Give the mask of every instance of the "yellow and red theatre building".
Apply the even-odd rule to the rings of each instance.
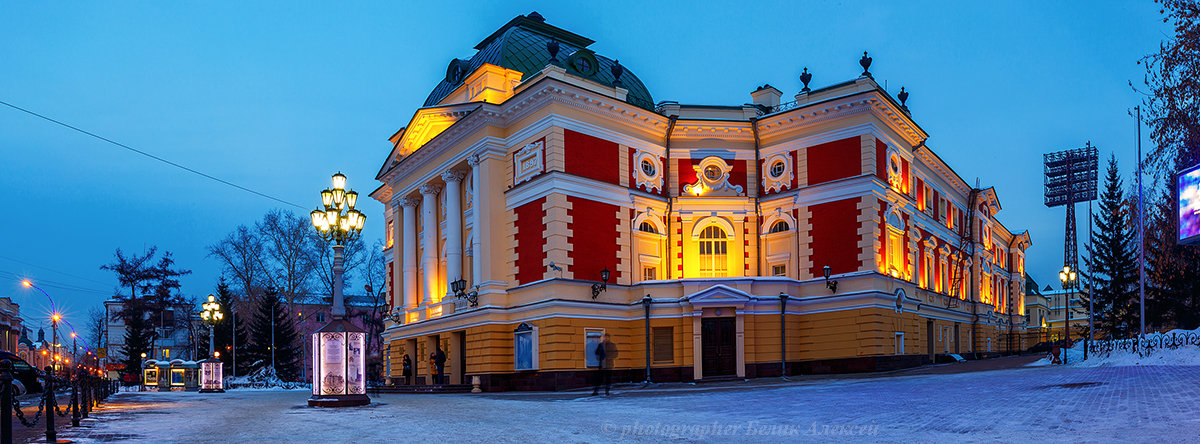
[[[383,183],[371,196],[386,205],[391,315],[383,333],[391,382],[399,383],[403,355],[410,355],[418,383],[432,383],[429,355],[439,346],[446,354],[448,383],[471,383],[476,377],[484,390],[561,389],[586,385],[596,364],[592,348],[607,333],[618,350],[614,365],[618,381],[653,381],[688,381],[825,372],[871,371],[919,365],[948,352],[980,356],[1006,350],[1008,331],[1024,331],[1024,251],[1032,244],[1026,231],[1015,235],[995,218],[1002,208],[994,188],[972,188],[925,143],[927,136],[905,108],[867,74],[829,87],[801,90],[790,103],[781,103],[782,92],[768,85],[751,92],[752,104],[727,106],[654,103],[648,90],[628,68],[587,48],[593,41],[549,24],[537,13],[517,17],[479,43],[473,58],[451,60],[445,76],[405,126],[390,138],[393,147],[376,178]],[[457,295],[450,284],[461,279],[476,301]]]

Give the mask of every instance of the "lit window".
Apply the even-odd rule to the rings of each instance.
[[[657,231],[653,225],[650,222],[644,221],[639,225],[639,231],[651,233],[657,233]]]
[[[388,220],[385,226],[385,240],[386,244],[385,248],[389,248],[393,246],[394,242],[394,224],[392,220]]]
[[[700,255],[700,273],[702,277],[725,277],[727,273],[727,234],[719,227],[714,225],[705,228],[701,233],[699,245]]]
[[[657,276],[656,267],[643,267],[643,280],[656,280]]]
[[[899,215],[893,212],[887,216],[887,261],[888,266],[887,272],[895,277],[899,277],[905,269],[903,260],[904,254],[904,247],[902,241],[903,233],[905,229],[904,224]]]
[[[786,277],[786,265],[773,265],[772,268],[772,275],[780,277]]]
[[[770,234],[788,231],[790,228],[789,224],[785,221],[779,221],[770,227],[768,234]]]

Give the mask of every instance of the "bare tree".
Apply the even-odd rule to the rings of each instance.
[[[333,295],[333,269],[334,255],[332,249],[332,242],[323,239],[317,233],[311,232],[311,238],[309,260],[313,261],[315,274],[318,278],[324,291],[321,295]],[[344,258],[343,269],[344,273],[343,292],[349,285],[349,276],[366,261],[365,248],[361,238],[345,243],[343,253]]]
[[[242,291],[242,300],[253,299],[255,294],[264,286],[270,278],[263,265],[262,260],[265,248],[262,240],[257,233],[245,225],[239,225],[234,231],[228,234],[225,238],[210,246],[208,256],[217,258],[220,262],[226,275],[231,276]]]
[[[105,307],[101,306],[91,308],[88,313],[85,331],[86,336],[85,343],[95,346],[97,350],[105,346],[105,336],[107,332],[107,313]]]
[[[387,298],[388,289],[386,256],[383,250],[385,245],[382,240],[377,240],[369,250],[365,265],[361,272],[361,277],[365,283],[366,295],[371,306],[367,312],[369,316],[364,319],[364,325],[367,331],[367,339],[366,348],[368,355],[368,360],[378,365],[382,365],[381,358],[381,335],[383,328],[383,317],[388,309]],[[378,374],[381,369],[375,369],[372,374]]]
[[[296,216],[293,212],[276,209],[266,213],[260,222],[256,223],[256,229],[270,261],[264,264],[268,278],[287,302],[289,310],[293,308],[296,298],[307,293],[316,262],[309,257],[312,252],[310,245],[313,241],[309,220]]]

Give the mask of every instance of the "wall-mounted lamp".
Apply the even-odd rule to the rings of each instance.
[[[830,280],[831,272],[831,267],[827,265],[823,267],[823,272],[826,283],[827,288],[836,293],[837,289],[838,281],[834,280]]]
[[[605,265],[605,268],[601,272],[601,277],[602,283],[597,283],[592,285],[592,296],[594,301],[599,295],[599,294],[606,291],[606,285],[610,276],[610,272]]]
[[[464,279],[460,279],[455,281],[450,284],[456,298],[466,298],[470,307],[474,307],[478,306],[478,286],[474,287],[468,293],[467,288],[467,283]]]

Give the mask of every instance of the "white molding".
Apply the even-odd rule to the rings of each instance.
[[[736,233],[732,224],[728,219],[720,216],[707,216],[696,221],[692,230],[691,237],[694,241],[699,238],[705,228],[710,225],[717,225],[723,229],[726,233],[727,239],[732,240],[736,238]]]
[[[572,175],[556,171],[552,171],[505,191],[505,209],[510,210],[553,193],[557,193],[615,205],[622,208],[633,208],[633,200],[627,188],[621,187],[592,179]]]
[[[785,151],[767,156],[764,162],[759,166],[762,188],[762,192],[766,193],[782,191],[791,187],[791,183],[795,176],[795,166],[792,158],[791,151]],[[779,162],[783,162],[783,170],[778,177],[773,177],[771,174],[772,167]]]

